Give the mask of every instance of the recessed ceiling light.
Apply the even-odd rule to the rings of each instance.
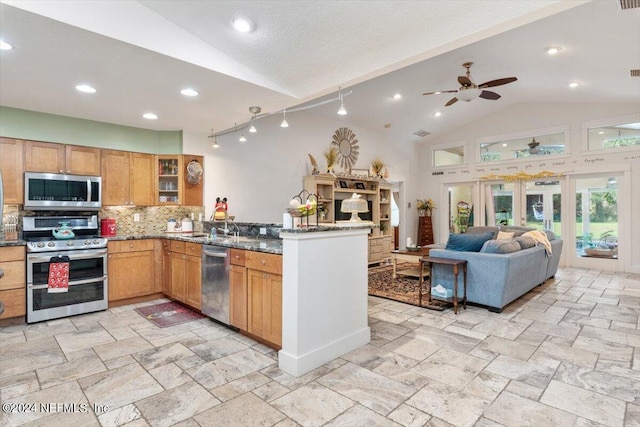
[[[603,135],[604,133],[604,131],[599,131],[598,133],[599,135]]]
[[[244,33],[252,32],[255,28],[255,22],[251,18],[244,16],[238,16],[233,21],[233,27],[238,31]]]
[[[402,98],[402,95],[399,93],[395,93],[397,94],[394,94],[393,98],[396,100],[398,100]]]
[[[150,120],[154,120],[158,119],[158,116],[156,114],[149,112],[143,114],[143,118]]]
[[[554,47],[548,47],[546,51],[548,55],[555,55],[560,52],[561,48],[556,46],[552,46]]]
[[[436,117],[440,117],[442,114],[442,112],[438,111],[434,113],[433,116]]]
[[[96,89],[91,86],[84,84],[79,85],[75,86],[76,90],[77,90],[84,93],[95,93],[96,91]]]
[[[194,97],[199,95],[199,92],[193,89],[189,88],[186,88],[181,90],[181,94],[186,95],[184,96]]]
[[[581,85],[580,84],[580,83],[575,81],[573,81],[569,83],[569,87],[572,88],[576,88]]]
[[[9,50],[13,49],[13,47],[12,45],[8,43],[3,40],[0,40],[0,50]]]
[[[439,91],[437,91],[433,93],[435,94],[438,95],[436,94],[440,94],[443,92]]]
[[[507,143],[503,143],[502,146],[502,147],[506,147],[509,145]]]

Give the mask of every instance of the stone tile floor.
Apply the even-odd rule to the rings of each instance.
[[[0,328],[0,399],[3,405],[0,425],[57,426],[297,426],[578,426],[640,426],[640,276],[565,268],[552,280],[510,305],[500,315],[474,306],[456,316],[451,310],[438,312],[372,297],[368,300],[372,342],[297,379],[277,369],[277,355],[273,350],[205,319],[160,330],[133,311],[134,305],[33,325],[17,325]]]

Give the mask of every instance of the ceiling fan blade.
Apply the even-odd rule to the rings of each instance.
[[[453,98],[445,104],[445,106],[449,106],[453,104],[459,100],[455,97]]]
[[[479,88],[483,88],[499,86],[517,81],[517,77],[510,77],[508,78],[503,78],[490,81],[484,83],[480,85],[478,85]]]
[[[423,95],[441,94],[442,93],[455,93],[458,91],[456,90],[447,90],[445,91],[438,91],[423,93]]]
[[[458,76],[458,83],[465,87],[470,86],[473,84],[471,80],[468,77],[464,76]]]
[[[496,100],[500,98],[501,96],[495,92],[483,90],[479,96],[480,97],[486,99],[492,100]]]

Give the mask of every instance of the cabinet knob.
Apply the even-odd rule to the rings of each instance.
[[[264,259],[260,261],[262,265],[266,265],[266,259],[265,261]]]
[[[61,169],[57,172],[62,173],[63,173],[63,170]]]

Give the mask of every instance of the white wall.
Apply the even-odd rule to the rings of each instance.
[[[387,131],[375,131],[350,124],[347,117],[332,119],[315,114],[311,110],[287,114],[290,127],[285,129],[279,127],[282,117],[278,115],[256,120],[257,134],[244,133],[248,140],[245,144],[238,141],[240,133],[231,134],[218,138],[220,149],[211,148],[213,141],[205,135],[184,133],[183,152],[191,154],[205,155],[205,214],[210,217],[217,196],[229,198],[229,213],[236,216],[236,221],[281,223],[283,213],[290,199],[302,190],[303,176],[310,174],[311,169],[307,153],[312,154],[318,162],[321,172],[325,172],[326,163],[322,154],[329,146],[334,132],[341,127],[348,127],[356,134],[360,151],[355,168],[368,169],[372,160],[378,156],[388,165],[392,181],[406,181],[407,201],[418,197],[417,180],[418,156],[414,143],[398,141]]]
[[[636,220],[640,217],[640,147],[625,151],[592,154],[583,150],[583,135],[582,126],[586,122],[640,113],[640,104],[551,104],[533,103],[514,105],[429,141],[429,145],[421,147],[422,164],[425,169],[421,177],[423,190],[428,197],[433,197],[438,206],[446,206],[444,183],[461,182],[478,182],[479,178],[491,174],[511,174],[523,171],[532,174],[547,170],[555,173],[570,174],[578,172],[594,172],[614,167],[630,169],[627,193],[631,200],[624,200],[623,205],[629,208],[618,213],[622,228],[631,234],[630,254],[624,267],[626,271],[640,272],[640,221]],[[477,139],[550,127],[563,126],[569,128],[568,143],[569,154],[562,158],[548,159],[541,157],[534,160],[521,162],[496,162],[480,163],[476,161],[479,150]],[[465,140],[467,165],[441,168],[430,167],[430,145],[438,145]],[[443,242],[447,240],[446,209],[438,209],[434,212],[435,236],[436,242]],[[436,176],[432,173],[443,173]]]

